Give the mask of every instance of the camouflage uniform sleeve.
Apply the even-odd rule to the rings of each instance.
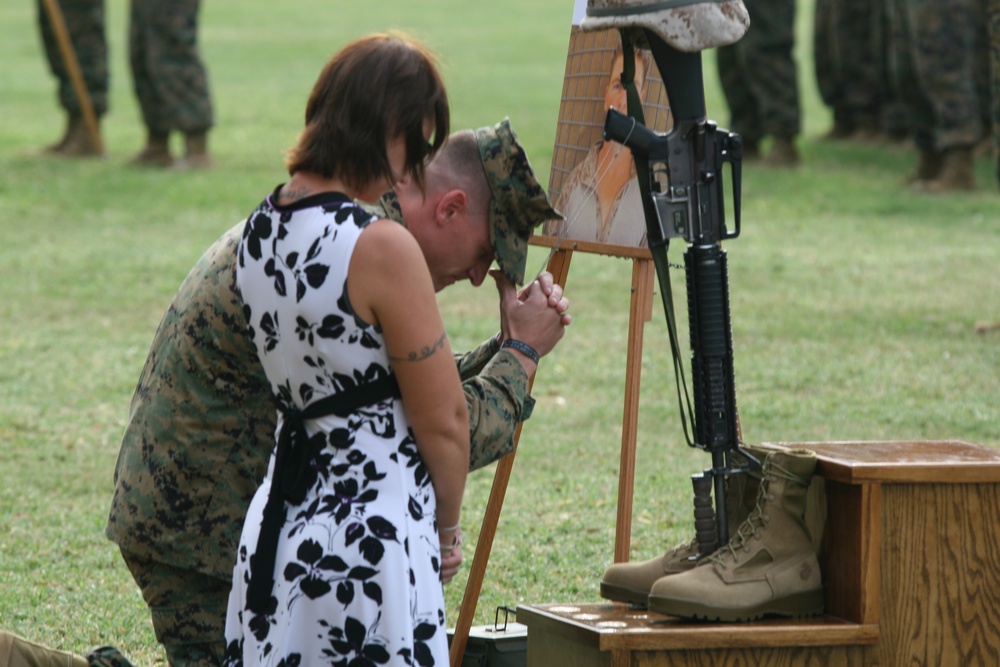
[[[494,357],[500,349],[499,343],[496,337],[493,337],[476,348],[463,354],[455,354],[456,363],[457,363],[460,376],[463,382],[476,376],[481,373],[490,360]]]
[[[489,359],[477,374],[462,381],[468,409],[470,429],[470,470],[480,469],[514,450],[514,436],[517,423],[530,417],[535,400],[528,396],[529,378],[518,360],[509,351],[501,350]]]

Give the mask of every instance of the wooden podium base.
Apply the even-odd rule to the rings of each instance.
[[[861,667],[903,665],[953,666],[1000,666],[1000,493],[1000,450],[960,441],[889,442],[772,443],[791,449],[802,448],[817,452],[820,496],[826,509],[820,562],[824,573],[826,616],[806,619],[724,624],[691,623],[618,604],[555,604],[518,606],[518,622],[528,626],[528,666],[555,665],[633,667],[734,667],[752,665]]]
[[[876,643],[878,636],[878,626],[860,625],[827,616],[793,621],[781,620],[734,624],[708,624],[692,623],[615,603],[573,605],[519,605],[517,612],[519,621],[528,627],[528,665],[563,665],[577,667],[619,667],[638,665],[650,667],[781,665],[863,665],[860,646]]]

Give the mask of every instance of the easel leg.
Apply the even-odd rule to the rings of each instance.
[[[43,5],[50,21],[61,54],[75,92],[80,103],[82,115],[86,126],[91,146],[98,155],[104,155],[104,149],[96,116],[90,96],[84,81],[77,57],[71,42],[63,13],[57,0],[43,0]]]
[[[654,268],[651,259],[636,259],[633,263],[629,328],[626,368],[626,378],[621,449],[614,563],[620,563],[629,561],[632,515],[634,479],[638,422],[638,406],[642,357],[644,323],[652,319],[652,299]]]
[[[514,450],[498,462],[483,520],[453,637],[450,652],[451,667],[460,667],[464,656],[483,581],[511,473],[523,423],[517,425],[514,440]],[[572,250],[557,250],[549,261],[547,269],[553,276],[555,282],[565,287],[565,283],[572,254]],[[534,380],[533,375],[529,382],[529,392]]]

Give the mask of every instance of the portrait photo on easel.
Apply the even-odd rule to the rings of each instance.
[[[621,80],[624,67],[621,41],[618,30],[583,32],[578,25],[585,12],[585,0],[578,0],[574,10],[549,183],[549,195],[564,220],[547,222],[536,241],[540,244],[611,255],[634,257],[636,248],[646,248],[646,229],[641,196],[631,151],[621,144],[603,139],[603,125],[609,107],[627,114],[626,92]],[[665,87],[649,50],[635,48],[635,80],[648,129],[666,133],[673,125]]]

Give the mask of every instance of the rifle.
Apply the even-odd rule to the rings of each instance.
[[[604,137],[631,148],[642,190],[649,248],[652,254],[667,317],[685,435],[689,445],[709,452],[712,466],[693,477],[696,534],[701,558],[729,541],[725,483],[728,476],[760,468],[760,462],[740,446],[736,406],[727,261],[721,242],[739,236],[740,224],[742,139],[739,135],[720,128],[706,117],[700,52],[682,52],[669,45],[648,29],[640,29],[653,55],[667,91],[674,120],[673,128],[664,135],[642,126],[642,111],[632,81],[634,66],[631,32],[622,29],[622,42],[625,49],[623,83],[630,88],[629,116],[610,108],[605,120]],[[684,255],[691,345],[691,364],[694,412],[687,397],[676,337],[667,255],[669,241],[674,238],[684,239],[688,245]],[[722,170],[729,164],[733,183],[733,229],[726,227]],[[688,432],[688,418],[693,424],[694,438]],[[742,454],[743,462],[734,461],[734,452]],[[714,488],[714,518],[711,495]]]

